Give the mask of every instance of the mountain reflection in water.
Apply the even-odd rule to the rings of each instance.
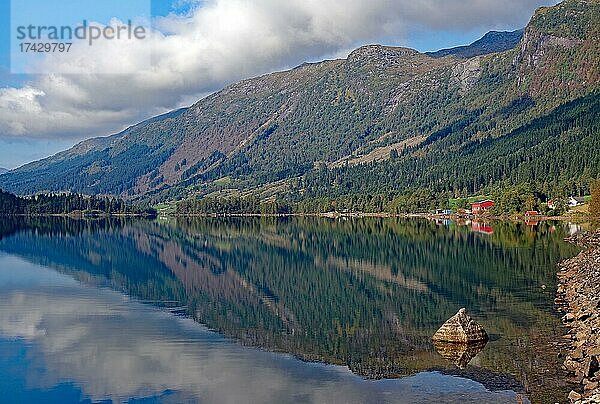
[[[429,370],[471,378],[494,390],[506,385],[531,397],[561,397],[565,388],[560,382],[559,361],[548,347],[553,336],[560,333],[560,324],[552,309],[556,263],[577,251],[561,241],[565,234],[562,226],[540,223],[535,229],[512,223],[493,223],[493,232],[472,232],[470,226],[441,226],[422,220],[364,219],[341,221],[302,218],[284,219],[194,219],[162,222],[118,220],[80,221],[57,218],[49,219],[1,219],[0,248],[1,252],[53,269],[87,286],[106,287],[126,294],[150,306],[127,302],[121,304],[141,310],[150,310],[158,328],[135,334],[136,322],[124,316],[122,324],[96,325],[108,332],[92,331],[106,339],[128,337],[149,347],[163,339],[160,321],[169,322],[168,331],[188,323],[176,316],[184,315],[244,345],[288,353],[304,360],[348,366],[353,373],[367,379],[410,377]],[[481,322],[493,337],[486,349],[454,352],[434,347],[429,338],[441,324],[463,306]],[[89,306],[70,297],[64,300],[49,290],[23,302],[17,294],[11,295],[10,305],[1,309],[9,313],[20,304],[45,308],[40,318],[60,320],[52,308],[60,308],[60,315],[76,311],[79,316],[102,316],[118,321],[113,315],[95,313]],[[60,338],[50,341],[46,334],[44,342],[58,345],[76,341],[81,330],[74,324],[60,324]],[[141,365],[157,371],[183,354],[160,348],[166,357],[147,356],[149,363]],[[34,327],[23,334],[3,331],[3,337],[39,338]],[[123,352],[144,358],[144,347],[123,345]],[[92,353],[95,342],[90,342],[85,361],[98,361]],[[91,368],[101,368],[114,359],[106,358],[107,363],[92,363]],[[103,290],[104,294],[118,300],[122,295]],[[123,335],[110,335],[109,330],[123,329]],[[173,384],[165,373],[164,389]],[[511,382],[494,384],[495,376]],[[179,371],[193,373],[182,362]],[[14,325],[28,322],[13,320]],[[132,390],[123,394],[136,396]]]

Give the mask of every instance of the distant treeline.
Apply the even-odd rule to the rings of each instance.
[[[279,201],[266,202],[254,196],[248,197],[231,197],[223,198],[221,197],[197,199],[190,199],[177,203],[177,214],[181,215],[198,214],[224,214],[228,215],[243,214],[262,214],[266,215],[273,214],[287,214],[294,213],[290,203]]]
[[[422,190],[409,195],[396,196],[392,194],[358,195],[352,195],[335,198],[324,197],[300,199],[296,201],[288,200],[277,200],[263,203],[258,197],[211,197],[199,199],[188,199],[178,203],[176,213],[180,215],[214,215],[259,214],[266,215],[307,214],[338,212],[384,213],[399,214],[408,213],[427,212],[448,205],[448,194],[442,194],[438,196],[427,190]]]
[[[0,190],[0,215],[33,215],[56,214],[71,214],[75,213],[90,214],[129,214],[153,216],[157,213],[155,209],[146,205],[136,205],[127,203],[120,199],[112,197],[84,196],[77,194],[42,194],[29,197],[19,197],[13,194]]]
[[[438,209],[450,208],[455,209],[470,209],[469,198],[454,199],[450,192],[436,192],[430,189],[418,189],[412,192],[404,194],[385,193],[375,194],[356,194],[334,198],[329,197],[303,198],[275,200],[266,202],[255,196],[241,197],[237,196],[225,197],[210,197],[184,200],[177,204],[177,215],[202,215],[221,214],[225,215],[246,214],[308,214],[334,212],[386,213],[393,214],[426,213]],[[568,211],[568,197],[582,195],[570,195],[566,193],[548,194],[539,187],[527,184],[513,185],[502,184],[487,188],[486,197],[493,199],[496,203],[491,213],[496,216],[519,214],[534,210],[544,214],[561,215]],[[595,216],[600,216],[600,182],[594,180],[589,187],[592,194],[590,213]],[[554,200],[554,210],[548,207],[549,200]]]

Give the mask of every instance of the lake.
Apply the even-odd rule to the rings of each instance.
[[[80,402],[207,402],[211,403],[296,402],[342,403],[383,402],[414,403],[498,403],[563,401],[570,390],[562,381],[561,362],[554,344],[564,332],[553,304],[558,261],[577,254],[577,248],[561,241],[578,227],[562,223],[463,223],[392,219],[248,218],[160,219],[155,221],[123,219],[78,220],[65,218],[0,218],[0,401],[61,403]],[[488,345],[459,350],[431,344],[432,333],[463,306],[484,326],[492,338]]]

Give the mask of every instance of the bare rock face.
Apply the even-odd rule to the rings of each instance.
[[[481,62],[481,58],[477,57],[468,60],[455,66],[452,71],[451,84],[458,86],[460,90],[460,94],[463,95],[473,88],[479,79],[482,73]]]
[[[440,342],[445,342],[466,344],[480,342],[487,342],[489,338],[484,328],[480,325],[467,314],[464,308],[451,318],[437,331],[433,337],[433,341]]]

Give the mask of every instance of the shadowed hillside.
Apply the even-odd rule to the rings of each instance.
[[[325,61],[236,83],[184,109],[138,124],[117,135],[83,142],[70,150],[0,176],[0,187],[22,195],[42,191],[73,191],[92,194],[110,194],[161,201],[213,194],[256,194],[263,198],[344,195],[361,192],[397,193],[426,188],[458,194],[475,193],[497,182],[523,183],[544,181],[584,192],[590,179],[599,176],[597,95],[600,81],[600,54],[599,49],[600,3],[596,0],[566,0],[556,6],[538,10],[515,47],[519,32],[511,34],[490,33],[466,50],[454,49],[448,57],[433,57],[410,49],[375,45],[358,48],[344,60]],[[499,158],[503,163],[476,173],[476,162]],[[581,150],[586,150],[586,159],[581,160]],[[315,175],[320,189],[314,189]]]

